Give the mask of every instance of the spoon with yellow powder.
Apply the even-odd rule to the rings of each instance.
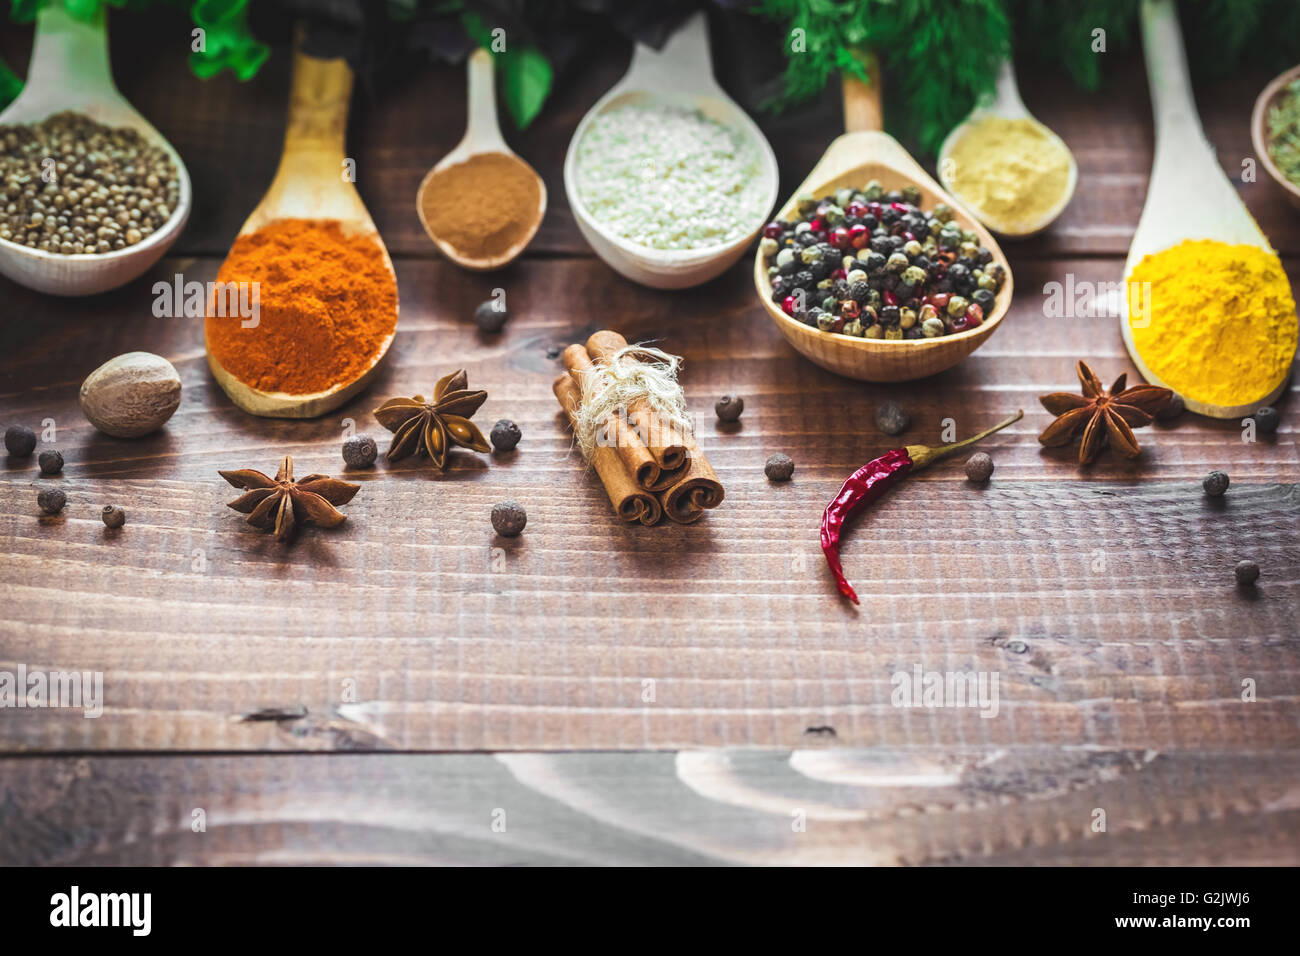
[[[1155,121],[1155,156],[1146,202],[1126,260],[1122,334],[1131,358],[1148,382],[1173,389],[1192,411],[1215,418],[1238,419],[1277,399],[1289,375],[1297,344],[1297,319],[1290,287],[1277,256],[1224,173],[1198,119],[1175,6],[1171,0],[1144,0],[1141,15],[1144,51]]]
[[[1064,141],[1029,112],[1020,97],[1011,60],[1003,61],[991,101],[981,103],[946,138],[939,152],[938,172],[943,184],[991,230],[1008,238],[1026,237],[1047,228],[1061,213],[1074,195],[1078,176],[1076,160]]]
[[[428,235],[445,256],[462,267],[477,271],[490,271],[507,265],[523,251],[538,230],[547,209],[547,189],[535,170],[508,148],[500,131],[496,110],[492,55],[482,47],[471,54],[467,64],[467,129],[461,141],[426,174],[417,192],[417,214]]]

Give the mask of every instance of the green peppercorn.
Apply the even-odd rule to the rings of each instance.
[[[760,240],[760,251],[765,260],[770,258],[778,252],[779,246],[776,238],[765,237]]]
[[[946,223],[952,220],[954,214],[952,208],[943,202],[935,205],[931,213],[932,219],[941,223]]]
[[[871,339],[881,339],[884,335],[884,329],[880,324],[876,323],[867,327],[864,331],[864,338]]]
[[[810,265],[818,262],[823,258],[823,253],[820,246],[810,246],[800,250],[799,257],[802,263],[806,265]],[[783,265],[780,259],[778,256],[778,265]],[[789,261],[793,261],[793,257]]]
[[[996,291],[998,284],[996,279],[987,272],[982,272],[977,279],[977,284],[980,289],[991,291]]]
[[[967,241],[961,244],[959,248],[960,255],[964,258],[971,259],[976,259],[978,252],[978,245],[974,242]]]
[[[837,225],[843,222],[845,218],[845,214],[843,209],[836,205],[831,205],[823,214],[823,218],[829,225]]]
[[[922,196],[919,188],[913,183],[903,187],[901,191],[904,201],[914,206],[920,206],[922,200]]]
[[[940,336],[944,334],[945,328],[941,319],[935,318],[927,318],[922,324],[922,331],[925,337],[931,338]]]
[[[787,248],[779,251],[775,261],[778,269],[784,269],[794,264],[795,258],[795,252],[791,249]],[[810,249],[816,247],[809,247]]]
[[[922,254],[922,244],[916,240],[909,240],[903,246],[901,250],[910,260]]]
[[[927,281],[927,274],[925,270],[917,266],[910,266],[901,274],[901,281],[910,287],[922,285]]]
[[[955,295],[949,299],[946,311],[949,317],[956,318],[964,315],[968,309],[969,303],[967,299],[961,296]]]
[[[886,328],[884,334],[884,338],[888,340],[902,340],[904,337],[904,331],[899,327]]]
[[[815,214],[818,203],[817,197],[810,193],[803,193],[798,196],[796,201],[799,214],[805,217],[810,217]]]
[[[906,330],[911,328],[917,323],[917,313],[912,309],[904,306],[900,311],[900,328]]]
[[[848,205],[852,200],[853,190],[846,188],[842,188],[836,191],[834,198],[836,205],[841,208]]]
[[[909,267],[909,262],[907,256],[900,252],[896,252],[890,255],[886,263],[886,270],[895,273],[901,273]]]
[[[863,337],[864,329],[863,325],[856,317],[846,323],[842,331],[845,334],[857,337]]]
[[[816,319],[819,330],[824,331],[831,331],[836,319],[836,317],[828,311],[819,314]],[[828,308],[834,308],[834,299],[827,300],[832,304]]]
[[[846,276],[846,280],[851,286],[858,282],[864,282],[868,280],[868,276],[866,272],[860,269],[855,269],[848,272]]]
[[[871,180],[864,186],[863,191],[864,196],[868,202],[879,201],[884,193],[883,188],[880,182],[876,180]]]

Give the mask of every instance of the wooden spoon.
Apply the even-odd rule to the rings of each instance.
[[[344,141],[353,75],[343,59],[322,60],[295,51],[287,125],[281,160],[269,189],[242,226],[239,236],[250,234],[275,221],[285,219],[336,220],[346,234],[370,237],[382,252],[396,294],[396,277],[385,246],[353,183],[344,177]],[[253,415],[289,418],[314,418],[340,406],[365,388],[394,339],[388,335],[372,362],[358,377],[321,392],[304,395],[262,391],[245,384],[225,369],[209,349],[208,362],[215,378],[236,405]]]
[[[915,184],[922,194],[922,207],[929,209],[942,202],[953,207],[957,223],[976,234],[980,243],[1006,271],[1007,277],[982,325],[973,329],[930,339],[900,340],[869,339],[818,330],[791,317],[772,301],[771,286],[761,248],[755,255],[754,282],[765,309],[793,347],[816,364],[846,377],[875,382],[905,381],[932,375],[951,367],[969,355],[995,331],[1009,307],[1014,285],[1007,260],[990,233],[929,175],[894,138],[881,131],[882,117],[879,68],[875,57],[863,57],[872,82],[865,84],[846,72],[843,85],[845,133],[837,137],[775,218],[786,219],[795,214],[798,197],[806,192],[819,197],[845,187],[860,189],[870,180],[879,180],[887,191]]]
[[[1146,201],[1125,263],[1126,290],[1128,277],[1146,255],[1162,251],[1189,239],[1207,239],[1254,246],[1276,254],[1224,173],[1198,119],[1176,9],[1172,0],[1144,0],[1141,13],[1144,52],[1155,121],[1155,156]],[[1287,374],[1267,392],[1242,406],[1214,406],[1182,395],[1186,407],[1196,413],[1222,419],[1240,418],[1277,399],[1287,381]],[[1167,385],[1148,368],[1134,344],[1126,294],[1123,306],[1122,334],[1129,356],[1150,384]]]
[[[1012,62],[1008,59],[1003,61],[999,72],[993,97],[990,101],[978,104],[965,120],[953,129],[945,139],[939,152],[938,167],[940,178],[946,188],[960,199],[961,195],[954,187],[951,174],[954,170],[950,155],[953,147],[974,125],[991,116],[1012,120],[1027,120],[1058,144],[1068,157],[1069,167],[1067,186],[1059,201],[1033,221],[1023,222],[1001,222],[995,217],[964,200],[965,206],[990,229],[1002,236],[1010,238],[1027,237],[1043,230],[1056,220],[1071,200],[1077,184],[1078,170],[1074,155],[1056,133],[1042,123],[1027,110],[1020,96]]]
[[[564,165],[565,190],[578,228],[596,253],[612,268],[634,281],[651,287],[674,289],[699,285],[726,270],[745,253],[766,221],[768,213],[778,194],[778,167],[769,143],[743,109],[723,91],[713,76],[706,14],[694,13],[659,51],[637,43],[627,73],[591,108],[578,125],[568,147]],[[589,214],[579,195],[576,170],[578,146],[595,116],[622,105],[668,103],[693,109],[749,139],[757,147],[763,190],[761,209],[745,235],[726,244],[699,249],[661,250],[636,243],[613,232]]]
[[[514,260],[530,242],[543,220],[547,206],[547,190],[544,182],[534,169],[507,147],[500,131],[496,109],[492,54],[480,47],[469,56],[467,68],[467,129],[459,144],[427,173],[418,189],[416,201],[417,213],[426,232],[446,257],[465,268],[478,271],[488,271],[500,268]],[[525,234],[515,245],[497,255],[477,258],[464,255],[448,242],[436,235],[425,216],[424,210],[427,191],[431,189],[435,174],[444,169],[465,162],[475,154],[502,154],[519,160],[536,179],[539,189],[539,201],[535,217]]]
[[[105,13],[102,6],[89,23],[72,17],[59,2],[44,5],[37,14],[34,45],[25,86],[18,98],[0,115],[0,124],[33,124],[61,111],[75,111],[107,126],[131,128],[165,151],[176,168],[179,190],[178,201],[166,223],[137,244],[106,253],[69,255],[47,252],[0,239],[0,273],[29,288],[46,293],[72,296],[89,295],[116,288],[140,276],[159,260],[183,230],[192,206],[191,185],[187,169],[173,146],[117,91],[110,70]]]

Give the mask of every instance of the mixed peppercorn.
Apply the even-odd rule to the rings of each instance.
[[[760,244],[772,286],[772,300],[790,317],[821,330],[865,338],[903,340],[930,338],[967,331],[983,324],[1007,275],[975,233],[961,228],[949,206],[940,203],[928,212],[921,209],[921,193],[915,185],[888,192],[874,179],[861,190],[843,189],[819,199],[809,194],[798,198],[796,219],[767,223]]]

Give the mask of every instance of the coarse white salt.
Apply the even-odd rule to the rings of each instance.
[[[729,243],[753,231],[755,220],[763,214],[763,180],[758,149],[747,135],[709,118],[697,110],[669,104],[625,104],[595,116],[577,146],[576,173],[578,196],[591,216],[616,234],[640,245],[663,250],[699,249]]]

